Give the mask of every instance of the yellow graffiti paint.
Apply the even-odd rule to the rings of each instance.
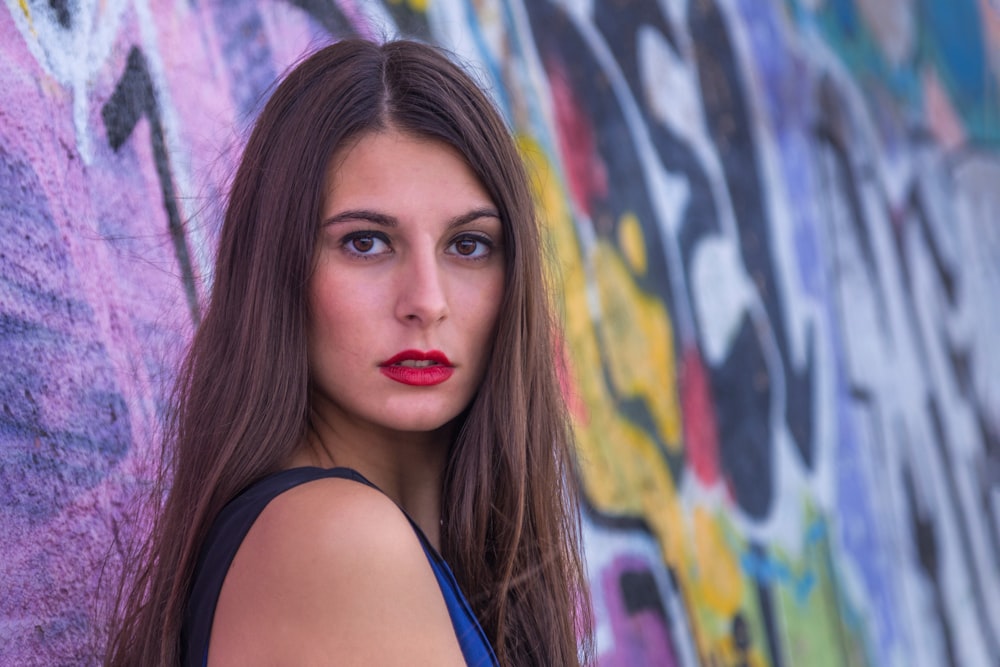
[[[619,221],[617,235],[618,244],[632,272],[640,276],[645,275],[647,268],[647,258],[644,238],[639,220],[634,213],[629,212],[623,215]]]
[[[771,663],[757,577],[762,576],[784,636],[790,639],[781,646],[784,664],[864,665],[864,638],[844,624],[843,599],[833,578],[829,544],[824,540],[791,557],[770,544],[766,556],[777,571],[751,569],[746,540],[730,520],[735,508],[724,494],[703,499],[682,476],[691,472],[683,468],[676,479],[669,464],[683,459],[683,435],[674,326],[664,301],[642,288],[651,263],[641,219],[629,211],[616,220],[612,237],[601,236],[585,247],[574,220],[569,197],[557,163],[531,136],[517,138],[528,170],[547,244],[548,264],[556,290],[554,300],[560,313],[576,435],[578,473],[586,499],[603,514],[643,518],[658,542],[665,563],[674,573],[699,663],[761,667]],[[648,413],[637,421],[628,411],[638,404]],[[743,624],[739,641],[733,631],[737,619]]]
[[[405,5],[415,12],[426,13],[430,0],[390,0],[390,3],[394,5]]]
[[[642,291],[615,247],[603,240],[598,242],[594,260],[602,309],[599,327],[601,347],[614,388],[623,398],[640,398],[649,410],[657,429],[657,434],[675,454],[681,450],[681,413],[677,391],[678,383],[674,354],[673,332],[669,315],[662,301]]]
[[[739,566],[740,541],[729,533],[724,510],[713,511],[688,507],[678,491],[662,447],[679,454],[683,442],[671,319],[662,301],[643,291],[636,281],[647,271],[647,254],[640,221],[629,213],[618,221],[616,238],[597,240],[586,259],[569,207],[567,193],[545,151],[532,138],[521,136],[518,143],[528,169],[549,252],[548,262],[557,287],[556,304],[560,313],[573,393],[581,406],[575,413],[578,470],[584,492],[593,505],[606,514],[642,517],[658,541],[666,564],[677,572],[679,591],[691,622],[690,629],[698,655],[717,664],[745,664],[756,667],[769,664],[753,583]],[[621,398],[641,401],[648,408],[656,433],[627,419],[619,407]],[[731,632],[734,614],[743,613],[754,641],[749,648],[736,646]],[[589,291],[596,294],[600,313],[595,313],[587,299]]]
[[[718,519],[702,508],[696,508],[692,516],[695,550],[695,565],[698,574],[694,579],[695,588],[694,593],[709,610],[725,618],[731,618],[740,608],[744,595],[744,579],[731,545],[726,540]]]
[[[596,252],[604,258],[597,261],[602,283],[606,278],[611,289],[602,288],[602,309],[608,311],[613,304],[604,302],[615,293],[625,293],[617,297],[623,310],[603,313],[604,329],[599,337],[586,297],[588,288],[583,253],[567,203],[566,194],[543,150],[528,136],[519,140],[551,253],[550,261],[558,276],[560,308],[569,364],[585,413],[576,417],[577,455],[579,470],[587,497],[598,509],[613,514],[643,516],[658,538],[667,563],[689,562],[692,557],[681,552],[689,547],[678,535],[684,517],[676,489],[661,449],[650,434],[623,417],[603,373],[604,360],[616,368],[614,382],[618,395],[640,398],[648,403],[662,441],[676,443],[679,439],[679,410],[675,396],[676,378],[671,360],[672,333],[665,309],[657,300],[642,294],[617,251],[607,243]],[[609,349],[637,348],[632,356],[608,358]],[[647,353],[647,336],[657,336],[661,349]],[[641,339],[632,337],[627,331],[630,322],[638,322]],[[660,377],[652,377],[647,370],[652,365]]]
[[[26,0],[19,0],[19,6],[26,19],[28,23],[30,33],[37,38],[37,32],[33,23],[31,12]]]
[[[718,664],[737,664],[737,658],[755,667],[767,665],[757,619],[748,618],[757,642],[747,653],[732,643],[731,628],[734,614],[754,609],[752,584],[740,568],[734,539],[726,534],[725,514],[685,506],[666,461],[663,443],[677,452],[681,445],[681,414],[678,400],[672,324],[663,302],[641,290],[635,279],[646,267],[645,245],[637,218],[623,216],[615,242],[600,239],[592,249],[591,262],[600,311],[596,318],[587,300],[589,282],[585,257],[568,205],[566,193],[544,151],[531,138],[521,137],[519,142],[529,173],[550,252],[549,260],[559,287],[557,295],[573,389],[583,407],[575,416],[578,470],[587,499],[604,513],[642,517],[658,541],[666,564],[678,574],[679,591],[691,620],[691,632],[699,655],[727,660]],[[622,398],[641,400],[648,408],[657,432],[651,433],[622,414],[618,402]]]

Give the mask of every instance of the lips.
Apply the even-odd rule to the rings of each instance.
[[[450,378],[455,369],[446,355],[442,352],[435,350],[425,352],[417,350],[405,350],[379,364],[379,370],[388,378],[403,384],[414,386],[433,386],[444,382]]]

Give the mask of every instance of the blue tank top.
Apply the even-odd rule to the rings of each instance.
[[[197,562],[181,634],[182,664],[186,667],[204,667],[207,662],[210,633],[215,610],[224,579],[237,550],[254,522],[266,505],[280,494],[303,483],[326,478],[349,479],[378,489],[358,472],[347,468],[321,468],[305,467],[292,469],[270,475],[253,484],[223,508],[210,530]],[[475,667],[499,666],[493,650],[447,564],[429,542],[417,524],[407,516],[424,550],[441,590],[466,664]]]

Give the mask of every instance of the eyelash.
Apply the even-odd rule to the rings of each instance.
[[[451,248],[464,241],[471,241],[479,244],[485,248],[482,255],[474,257],[469,255],[464,255],[460,253],[454,253],[458,256],[471,261],[481,261],[487,259],[491,254],[495,247],[493,240],[484,235],[471,233],[463,233],[452,240],[448,247]]]
[[[371,231],[357,231],[346,235],[342,238],[340,244],[343,250],[351,256],[366,260],[370,260],[387,253],[385,251],[379,252],[362,252],[351,246],[355,241],[368,239],[381,242],[391,249],[391,245],[387,236],[381,232]],[[487,259],[495,248],[495,244],[489,237],[479,234],[466,232],[456,236],[449,244],[448,249],[461,242],[469,241],[479,244],[485,248],[480,256],[465,255],[457,252],[449,253],[470,261],[481,261]]]
[[[358,231],[345,235],[341,240],[341,246],[346,253],[350,255],[361,259],[370,260],[384,253],[368,253],[359,251],[352,247],[352,243],[359,240],[368,239],[375,241],[380,241],[389,247],[389,238],[384,234],[379,232],[369,231]]]

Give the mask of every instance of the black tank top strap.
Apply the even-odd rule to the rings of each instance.
[[[268,476],[251,485],[225,506],[211,527],[197,561],[181,633],[181,663],[186,667],[204,667],[207,662],[209,642],[215,610],[224,580],[238,549],[255,521],[269,502],[282,493],[301,484],[324,478],[341,478],[359,482],[379,491],[376,486],[355,470],[347,468],[332,468],[304,467],[282,471]],[[417,524],[407,516],[420,541],[440,587],[464,657],[468,666],[498,666],[494,651],[447,564],[429,542]]]
[[[181,641],[182,664],[201,667],[207,658],[207,651],[214,613],[225,576],[243,540],[266,505],[281,493],[301,484],[324,478],[344,478],[378,488],[355,470],[347,468],[300,467],[266,476],[246,489],[224,507],[210,529],[197,562],[184,620]]]

